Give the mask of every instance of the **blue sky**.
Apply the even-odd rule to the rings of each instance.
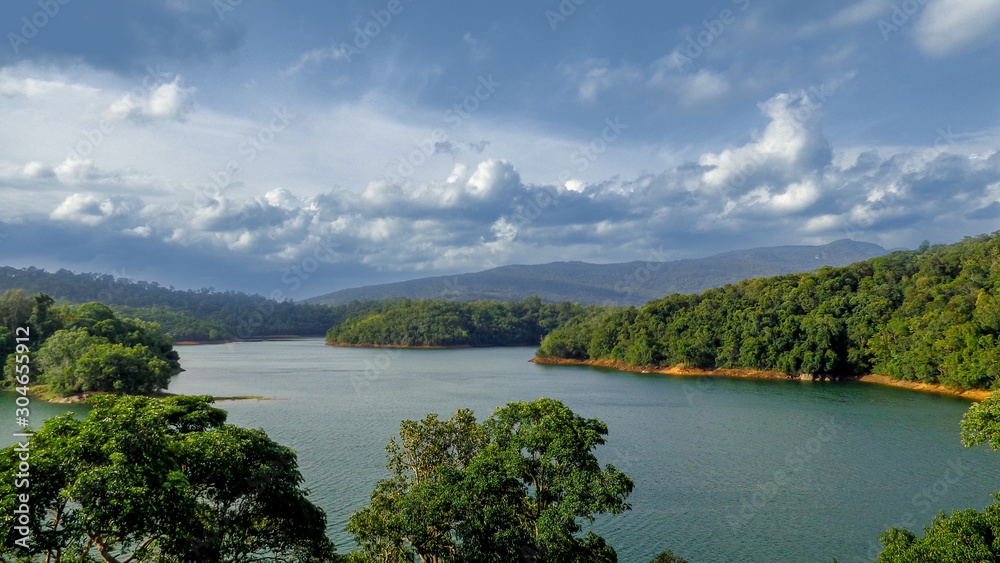
[[[451,3],[416,0],[326,2],[237,0],[17,0],[0,4],[0,116],[0,263],[101,272],[187,287],[234,288],[299,299],[345,287],[523,263],[575,260],[607,262],[702,256],[731,249],[783,244],[820,244],[846,237],[911,249],[925,239],[946,243],[996,229],[1000,219],[1000,0],[867,0],[807,3],[775,0],[677,2],[570,0]]]

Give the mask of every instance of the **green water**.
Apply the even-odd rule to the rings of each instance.
[[[222,402],[234,424],[264,428],[273,438],[296,449],[313,499],[329,514],[331,535],[343,553],[353,546],[343,527],[349,514],[365,505],[377,479],[384,476],[384,446],[402,419],[472,407],[481,419],[508,401],[559,398],[581,416],[601,418],[609,425],[608,444],[598,449],[598,457],[632,475],[636,485],[628,514],[601,519],[592,527],[616,547],[623,563],[647,563],[657,552],[670,548],[693,563],[786,562],[874,561],[873,543],[885,528],[903,523],[918,532],[941,510],[985,506],[1000,485],[1000,453],[960,447],[958,423],[970,402],[867,384],[664,377],[576,367],[530,365],[533,349],[388,350],[327,347],[319,339],[179,348],[186,371],[174,379],[169,390],[176,393],[269,396],[276,400]],[[0,414],[7,419],[14,397],[4,394]],[[50,414],[67,407],[52,406]]]

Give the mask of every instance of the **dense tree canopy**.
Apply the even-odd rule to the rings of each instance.
[[[30,493],[30,549],[13,543],[20,536],[7,521],[0,529],[0,560],[18,560],[28,554],[50,561],[163,562],[232,562],[236,561],[313,562],[334,561],[333,548],[325,534],[326,515],[307,499],[293,451],[270,440],[263,432],[225,424],[226,412],[212,407],[210,397],[175,397],[161,400],[142,397],[96,397],[93,410],[82,420],[69,413],[48,420],[31,441],[30,488],[16,488],[16,445],[0,451],[0,515],[14,515],[19,494]]]
[[[592,451],[603,442],[608,430],[601,420],[581,418],[559,401],[543,398],[533,402],[509,403],[480,425],[469,410],[460,410],[448,421],[431,414],[422,421],[403,421],[399,441],[391,440],[388,448],[390,477],[379,482],[369,506],[352,515],[348,528],[361,546],[361,553],[352,554],[358,562],[409,563],[415,557],[424,562],[487,562],[532,561],[551,563],[590,563],[618,561],[614,549],[592,532],[581,538],[582,521],[591,521],[599,514],[616,514],[629,509],[626,499],[633,487],[631,479],[610,465],[602,469]]]
[[[75,307],[53,307],[51,298],[41,293],[29,299],[17,291],[7,291],[0,299],[0,318],[12,324],[0,326],[0,358],[5,364],[5,384],[12,385],[17,374],[28,366],[31,380],[46,387],[50,392],[61,395],[84,392],[152,393],[166,388],[170,377],[180,371],[179,357],[168,338],[157,324],[134,319],[120,318],[108,307],[100,303],[90,303]],[[25,358],[24,354],[14,354],[18,326],[27,331],[30,362],[20,363],[16,360]],[[25,313],[30,305],[30,314]]]
[[[324,306],[295,303],[289,299],[279,300],[233,291],[216,291],[213,287],[194,290],[177,290],[154,282],[134,281],[109,275],[93,274],[78,274],[62,269],[53,273],[37,268],[0,267],[0,290],[21,289],[29,293],[46,293],[61,301],[73,303],[101,302],[114,307],[125,307],[124,315],[160,323],[175,340],[221,340],[268,335],[321,335],[333,324],[341,319],[345,310]]]
[[[595,307],[586,307],[566,302],[559,304],[543,303],[537,296],[518,302],[478,301],[474,302],[454,302],[442,300],[395,300],[335,326],[327,332],[327,342],[333,343],[414,346],[484,346],[537,345],[544,335],[558,327],[577,322],[596,314],[602,309]]]
[[[881,373],[897,378],[972,388],[991,388],[997,380],[1000,358],[1000,233],[973,238],[954,245],[923,247],[915,251],[898,252],[840,268],[820,268],[817,272],[748,280],[695,295],[672,295],[638,308],[613,311],[582,325],[557,330],[546,337],[537,353],[541,356],[581,359],[610,359],[643,366],[667,366],[682,363],[690,366],[774,370],[792,374],[806,373],[843,375]]]

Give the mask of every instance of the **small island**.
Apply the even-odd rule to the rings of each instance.
[[[509,346],[537,346],[545,335],[559,327],[593,317],[603,312],[605,308],[564,302],[559,304],[543,303],[539,297],[530,297],[518,302],[481,301],[463,302],[401,299],[387,302],[334,326],[327,332],[326,341],[329,345],[343,346],[413,348],[428,349]]]

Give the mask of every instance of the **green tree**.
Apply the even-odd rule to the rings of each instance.
[[[48,420],[32,439],[30,487],[30,554],[48,561],[165,562],[293,561],[314,562],[330,561],[336,556],[325,533],[326,515],[307,499],[293,451],[270,440],[263,432],[225,424],[226,412],[210,406],[211,397],[175,397],[161,400],[142,397],[102,396],[93,401],[94,408],[82,421],[70,413]],[[17,456],[12,445],[1,452],[0,513],[12,516],[17,503],[15,481]],[[0,558],[24,553],[13,542],[18,537],[8,520],[0,531]]]
[[[83,330],[60,330],[47,339],[39,349],[32,363],[32,368],[41,373],[37,375],[37,382],[46,385],[54,392],[62,394],[67,394],[81,391],[81,385],[76,372],[77,361],[87,353],[90,348],[99,345],[109,345],[108,341],[104,338],[92,336]],[[8,381],[12,378],[13,372],[8,369]]]
[[[0,298],[0,325],[2,325],[12,332],[18,327],[25,326],[30,318],[33,306],[36,305],[34,301],[26,296],[24,291],[19,289],[7,289]]]
[[[689,563],[669,550],[660,553],[649,563]]]
[[[598,514],[616,514],[630,508],[625,501],[634,483],[611,465],[602,470],[592,450],[603,443],[608,428],[599,420],[580,418],[558,400],[542,399],[529,403],[517,401],[499,409],[481,425],[477,423],[471,411],[461,410],[446,422],[431,414],[421,422],[403,421],[398,442],[394,439],[388,445],[390,478],[379,481],[369,506],[351,516],[348,528],[361,546],[363,561],[408,562],[415,556],[422,561],[504,562],[516,560],[560,563],[617,561],[616,552],[592,531],[581,539],[582,521],[592,522]]]
[[[74,371],[77,385],[74,392],[113,392],[137,394],[144,394],[156,392],[166,388],[173,370],[167,362],[155,356],[146,346],[140,345],[126,347],[120,344],[98,344],[88,348],[84,354],[77,359]]]

